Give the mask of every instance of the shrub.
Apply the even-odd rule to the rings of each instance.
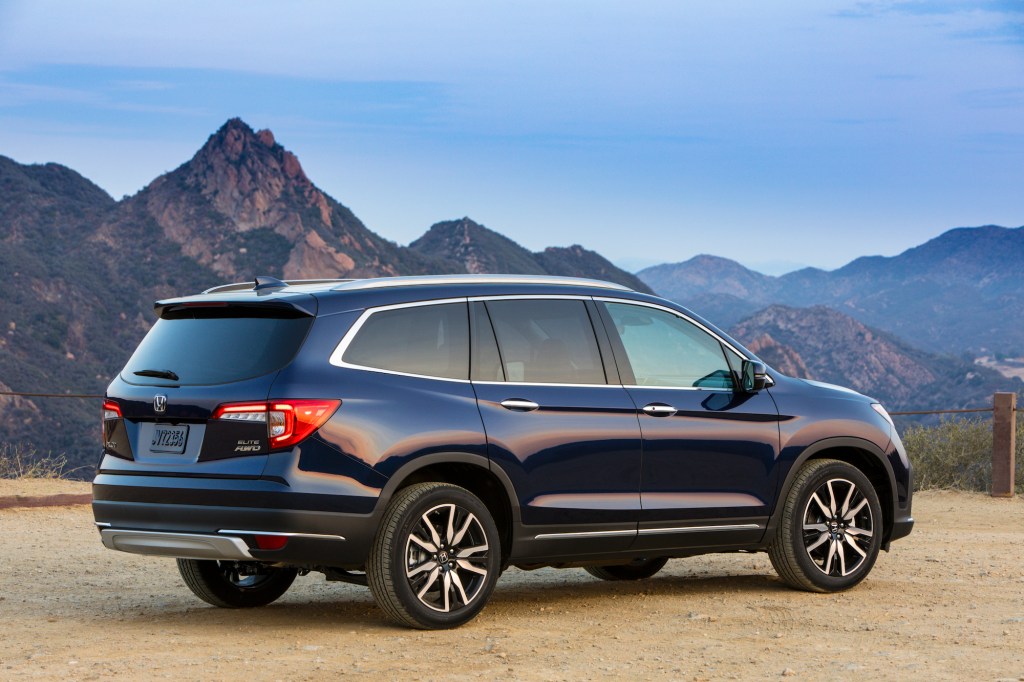
[[[902,437],[913,467],[915,489],[946,489],[980,491],[991,491],[992,425],[990,418],[955,416],[933,426],[912,425],[905,430]],[[1017,493],[1024,493],[1024,421],[1018,417],[1015,457],[1016,468],[1015,475]]]
[[[64,455],[54,455],[39,456],[36,451],[22,445],[0,444],[0,479],[18,479],[22,478],[43,479],[53,479],[68,478],[72,472],[66,471],[67,461]]]

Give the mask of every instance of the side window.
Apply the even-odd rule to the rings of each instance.
[[[614,324],[635,377],[635,385],[729,389],[733,389],[733,376],[719,340],[695,325],[669,312],[643,306],[613,303],[606,303],[606,308]]]
[[[606,379],[592,324],[584,302],[580,300],[534,299],[488,301],[486,306],[491,318],[506,379],[511,382],[582,384],[605,384]]]
[[[343,361],[353,365],[419,375],[467,380],[469,371],[469,333],[466,303],[444,304],[416,306],[379,311],[369,316],[344,352]]]

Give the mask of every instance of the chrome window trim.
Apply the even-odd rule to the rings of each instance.
[[[366,366],[345,362],[343,357],[349,346],[362,327],[371,316],[377,313],[392,310],[416,307],[457,303],[468,303],[468,299],[464,297],[431,300],[400,303],[366,308],[341,339],[329,358],[329,363],[337,367],[388,374],[393,375],[469,384],[471,380],[403,372]]]
[[[370,316],[379,312],[403,308],[456,303],[483,302],[494,300],[574,300],[617,303],[654,308],[674,315],[696,326],[744,359],[751,359],[704,325],[684,314],[662,305],[630,299],[569,294],[516,294],[512,295],[486,295],[408,302],[366,308],[338,344],[328,360],[330,364],[342,368],[375,372],[392,375],[468,384],[553,387],[620,388],[633,388],[717,392],[734,392],[735,389],[701,387],[651,386],[621,383],[582,384],[502,381],[476,381],[411,373],[352,364],[342,360],[343,355],[359,330]]]

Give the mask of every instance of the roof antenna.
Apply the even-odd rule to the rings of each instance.
[[[275,289],[284,288],[288,286],[286,282],[271,276],[265,275],[257,275],[254,280],[254,291],[259,291],[269,289]]]

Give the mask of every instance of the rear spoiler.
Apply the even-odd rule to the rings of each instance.
[[[154,309],[158,317],[165,318],[190,310],[199,311],[216,316],[216,311],[223,310],[226,316],[249,313],[258,316],[272,316],[276,313],[284,317],[315,317],[317,310],[317,298],[308,294],[289,294],[280,296],[256,298],[238,294],[202,295],[161,300],[154,303]]]

